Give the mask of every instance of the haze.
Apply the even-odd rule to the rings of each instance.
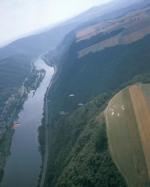
[[[60,0],[10,0],[1,0],[0,3],[0,37],[0,45],[1,47],[9,42],[29,33],[34,32],[38,30],[56,23],[78,14],[82,12],[91,7],[103,4],[111,1],[113,0]]]

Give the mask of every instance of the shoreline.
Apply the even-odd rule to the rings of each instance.
[[[28,83],[27,85],[24,85],[25,81],[24,83],[23,81],[24,91],[22,94],[21,93],[19,98],[16,94],[16,103],[13,109],[13,113],[11,115],[9,120],[9,117],[5,123],[7,128],[5,133],[0,141],[0,145],[4,151],[3,150],[1,154],[0,171],[0,186],[1,184],[5,173],[5,169],[7,162],[8,158],[11,154],[10,150],[11,150],[12,141],[15,130],[12,127],[12,123],[17,119],[19,114],[22,110],[25,102],[28,98],[29,93],[33,90],[36,92],[37,89],[40,85],[45,76],[45,73],[43,77],[40,73],[38,76],[38,72],[41,72],[35,68],[35,71],[32,71],[31,75],[28,77],[26,78],[30,78],[30,76],[35,76],[34,78],[35,80]],[[18,89],[18,94],[19,92],[19,90],[22,86]],[[33,70],[32,67],[30,68]],[[30,81],[30,79],[28,80]]]
[[[38,187],[43,187],[44,185],[47,168],[48,158],[49,151],[48,153],[48,138],[49,134],[48,129],[48,102],[47,100],[49,91],[54,83],[55,81],[54,82],[56,75],[57,71],[57,67],[55,66],[50,66],[54,68],[54,73],[51,80],[46,92],[44,99],[44,104],[43,113],[42,124],[39,128],[39,138],[40,136],[40,128],[44,128],[44,137],[45,135],[44,145],[41,145],[40,140],[39,141],[41,154],[42,158],[42,162],[41,171],[39,175],[39,178]],[[44,147],[44,151],[42,154],[42,147]],[[45,62],[45,60],[43,60],[49,67],[50,65]]]

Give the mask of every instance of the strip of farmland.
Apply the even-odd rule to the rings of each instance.
[[[148,106],[146,102],[146,100],[140,86],[139,85],[135,85],[129,88],[129,89],[133,106],[134,108],[136,118],[139,130],[139,132],[143,148],[145,158],[148,171],[149,177],[150,179],[150,111]]]
[[[141,85],[136,85],[125,89],[120,92],[115,96],[112,99],[109,103],[105,113],[107,128],[107,133],[110,152],[113,160],[116,165],[126,180],[129,187],[150,187],[149,178],[150,180],[150,148],[149,144],[150,140],[150,136],[148,136],[150,133],[150,113],[145,98],[141,89]]]

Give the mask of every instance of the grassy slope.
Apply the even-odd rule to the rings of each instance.
[[[143,152],[143,150],[139,133],[138,125],[137,123],[135,114],[128,88],[127,88],[118,93],[109,103],[109,107],[108,105],[106,113],[107,125],[107,129],[109,141],[109,144],[112,157],[118,167],[127,180],[130,187],[131,186],[145,186],[148,180],[148,176],[147,169]],[[114,112],[114,115],[112,115],[112,108]],[[120,107],[124,106],[124,110]],[[119,117],[118,115],[119,112]]]

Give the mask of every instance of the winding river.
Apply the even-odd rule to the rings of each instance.
[[[44,97],[47,89],[52,79],[54,73],[54,69],[45,64],[43,60],[39,58],[35,63],[37,69],[43,69],[47,72],[39,87],[33,95],[33,91],[30,92],[27,99],[24,104],[23,109],[19,114],[18,120],[21,125],[18,128],[17,127],[13,136],[11,147],[11,153],[7,161],[2,182],[1,187],[36,187],[37,185],[38,177],[40,172],[40,168],[42,163],[41,159],[41,155],[39,151],[38,132],[38,128],[41,124],[42,114],[43,116]]]

